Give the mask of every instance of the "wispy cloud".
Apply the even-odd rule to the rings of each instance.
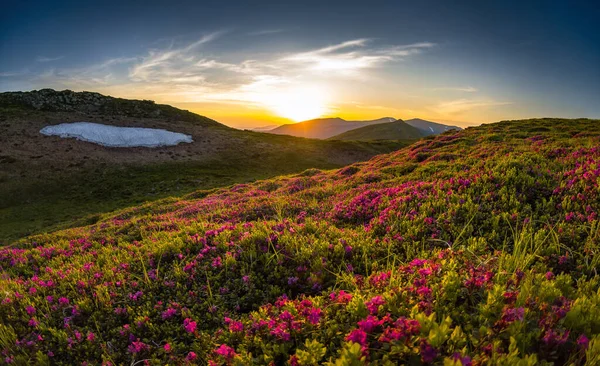
[[[56,61],[60,60],[64,58],[64,56],[51,57],[39,56],[36,59],[37,62],[39,62],[43,63]]]
[[[34,81],[48,85],[58,85],[63,87],[75,88],[106,85],[118,81],[114,69],[117,66],[130,64],[138,59],[134,57],[120,57],[106,60],[102,62],[83,67],[75,68],[54,68],[48,69],[38,75],[34,76]]]
[[[279,61],[306,65],[309,69],[321,71],[328,71],[342,73],[353,73],[363,69],[375,67],[383,63],[388,62],[401,60],[409,56],[421,53],[426,49],[433,47],[435,44],[427,42],[398,46],[393,46],[374,48],[367,47],[371,40],[364,38],[348,41],[314,50],[288,55]]]
[[[480,91],[476,88],[471,86],[467,86],[465,87],[442,87],[432,88],[429,90],[436,91],[448,91],[463,92],[472,93]]]
[[[176,48],[172,46],[164,50],[151,50],[146,56],[142,57],[141,61],[130,70],[129,76],[133,81],[144,82],[194,83],[202,82],[205,78],[201,71],[207,67],[206,60],[197,65],[201,60],[199,57],[199,50],[201,46],[213,41],[223,34],[223,32],[215,32],[204,36],[198,40],[182,47]]]
[[[432,108],[436,112],[443,115],[455,115],[463,113],[478,108],[482,108],[498,106],[507,105],[512,104],[512,102],[501,102],[490,100],[479,100],[461,99],[450,101],[440,103]]]

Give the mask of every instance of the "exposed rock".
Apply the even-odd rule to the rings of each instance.
[[[214,121],[187,111],[178,109],[167,105],[158,104],[150,100],[131,100],[112,97],[93,92],[76,92],[69,90],[58,91],[51,89],[43,89],[27,92],[10,92],[0,93],[0,107],[16,107],[20,109],[29,109],[48,112],[76,112],[89,113],[110,116],[122,116],[144,118],[154,118],[169,119],[193,122],[201,122],[211,125],[221,125]]]

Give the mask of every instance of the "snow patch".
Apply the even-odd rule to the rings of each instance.
[[[435,132],[433,128],[431,127],[428,128],[432,131],[430,132]]]
[[[88,122],[76,122],[74,123],[64,123],[56,125],[47,126],[40,130],[40,133],[47,136],[59,136],[63,138],[75,138],[82,141],[90,142],[109,147],[148,147],[173,146],[182,143],[193,143],[192,136],[160,129],[127,127],[120,127]]]

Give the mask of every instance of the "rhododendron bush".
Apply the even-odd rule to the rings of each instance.
[[[298,365],[422,364],[441,365],[600,365],[600,220],[600,121],[583,120],[530,120],[491,124],[427,138],[397,152],[334,171],[307,170],[302,174],[210,191],[200,191],[179,199],[173,198],[118,212],[97,224],[29,238],[0,250],[0,361],[7,364],[118,365],[209,364],[214,365],[281,364]]]

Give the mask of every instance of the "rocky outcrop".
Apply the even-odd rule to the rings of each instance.
[[[0,107],[15,107],[23,109],[52,112],[78,112],[111,116],[122,116],[144,118],[160,118],[203,123],[213,125],[220,125],[219,123],[208,118],[183,110],[166,105],[157,104],[153,101],[147,100],[132,100],[112,97],[93,92],[76,92],[69,90],[58,91],[51,89],[42,89],[28,92],[10,92],[0,93]]]

